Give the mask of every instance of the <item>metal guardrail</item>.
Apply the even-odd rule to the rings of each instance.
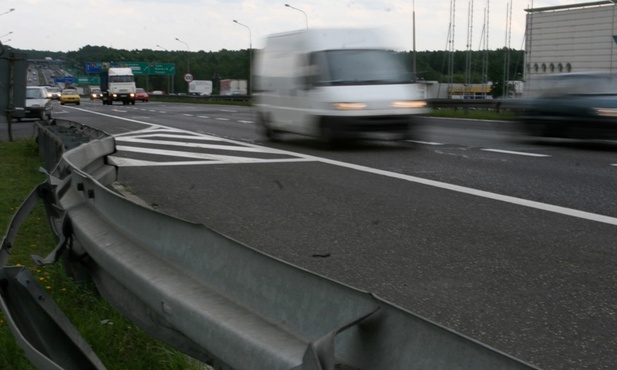
[[[198,224],[190,223],[158,212],[133,202],[114,191],[111,186],[116,179],[116,168],[107,164],[105,158],[116,150],[113,137],[104,137],[66,152],[45,183],[37,188],[16,214],[0,247],[0,301],[15,335],[30,360],[40,369],[99,369],[104,367],[63,316],[49,314],[58,310],[32,278],[20,276],[25,271],[7,266],[16,231],[37,199],[44,199],[59,245],[46,259],[38,258],[39,263],[50,263],[64,256],[88,271],[103,296],[122,313],[151,334],[192,356],[219,369],[268,370],[401,369],[491,369],[534,369],[530,365],[391,304],[372,294],[352,288],[274,258]],[[39,141],[56,141],[44,131]]]

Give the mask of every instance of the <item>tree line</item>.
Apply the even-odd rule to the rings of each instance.
[[[182,92],[186,91],[186,83],[182,77],[189,69],[195,80],[214,80],[215,94],[219,79],[240,79],[249,80],[249,66],[251,58],[250,49],[238,50],[202,51],[191,52],[144,49],[138,50],[115,49],[104,46],[95,46],[87,45],[76,51],[58,52],[27,50],[20,50],[33,60],[43,60],[47,57],[62,61],[61,66],[76,76],[85,75],[85,62],[128,62],[173,63],[176,67],[176,74],[170,77],[162,75],[136,76],[137,85],[152,90],[158,90]],[[498,97],[505,80],[523,80],[524,51],[503,48],[489,51],[420,51],[415,53],[417,78],[421,80],[436,81],[443,83],[466,83],[479,84],[491,81],[494,87],[494,96]],[[398,52],[406,65],[412,70],[414,53],[410,51]]]

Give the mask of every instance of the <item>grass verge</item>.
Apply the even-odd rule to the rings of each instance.
[[[514,112],[506,110],[498,112],[493,110],[479,109],[472,110],[472,109],[465,110],[465,109],[447,109],[433,109],[429,115],[432,117],[453,118],[462,118],[480,120],[513,120],[517,117]]]
[[[15,246],[9,262],[10,266],[22,265],[29,269],[79,331],[108,369],[173,369],[200,370],[205,368],[195,361],[150,336],[119,313],[97,294],[87,287],[74,282],[65,275],[60,263],[38,268],[32,261],[30,255],[34,254],[45,256],[54,248],[54,239],[47,223],[43,205],[39,204],[22,226],[15,242]],[[0,173],[2,177],[0,184],[0,229],[5,233],[13,215],[34,188],[46,179],[38,170],[44,163],[38,156],[38,148],[34,140],[21,140],[12,142],[0,142]],[[5,319],[4,314],[0,312],[0,369],[34,369],[17,345]]]

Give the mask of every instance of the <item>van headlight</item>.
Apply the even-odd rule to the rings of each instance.
[[[396,108],[426,108],[427,106],[427,102],[425,101],[419,100],[417,101],[395,101],[390,104],[391,107]]]
[[[617,108],[594,108],[595,113],[599,116],[606,117],[617,117]]]
[[[361,110],[366,108],[366,104],[364,103],[348,102],[338,102],[332,104],[335,110]]]

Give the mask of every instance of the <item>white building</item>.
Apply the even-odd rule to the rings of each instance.
[[[527,9],[526,21],[527,25],[525,43],[525,91],[534,91],[534,82],[552,74],[578,72],[602,72],[617,75],[617,11],[616,0],[607,0],[567,5]]]

